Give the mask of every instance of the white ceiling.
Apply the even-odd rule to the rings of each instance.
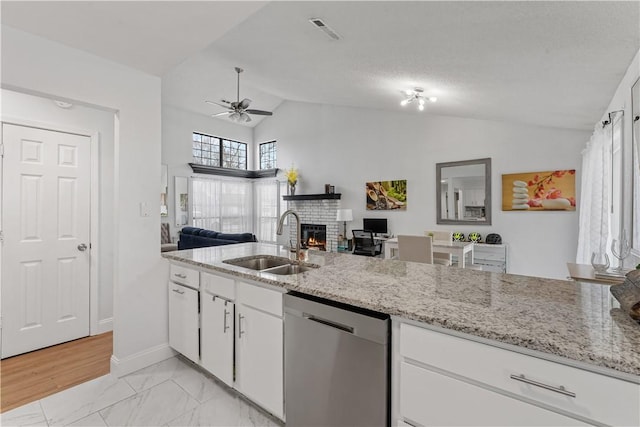
[[[640,45],[640,2],[328,2],[319,1],[255,3],[241,2],[88,2],[47,2],[2,2],[2,22],[158,75],[163,75],[163,102],[188,111],[211,115],[222,110],[204,103],[204,99],[235,98],[235,65],[243,67],[240,96],[253,99],[252,109],[275,109],[283,99],[397,111],[413,114],[439,114],[590,130],[603,113]],[[425,87],[425,94],[439,97],[437,104],[428,104],[425,113],[418,113],[413,106],[400,107],[401,91],[416,86]],[[340,41],[330,40],[307,21],[318,16],[343,37]],[[263,119],[255,116],[251,126]]]

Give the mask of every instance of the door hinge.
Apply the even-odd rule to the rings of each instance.
[[[4,144],[0,144],[0,157],[3,157],[4,155]]]
[[[3,231],[0,230],[0,243],[3,243],[4,242],[4,238]]]

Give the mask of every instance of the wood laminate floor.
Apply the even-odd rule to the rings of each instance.
[[[53,394],[109,373],[110,369],[110,358],[112,354],[112,331],[102,334],[84,338],[9,358],[0,361],[0,412],[5,412],[30,402],[36,401]]]

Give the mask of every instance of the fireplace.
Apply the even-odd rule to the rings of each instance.
[[[317,250],[326,251],[327,237],[327,229],[326,225],[314,224],[301,224],[301,246],[305,248],[313,249]]]

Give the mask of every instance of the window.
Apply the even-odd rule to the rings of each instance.
[[[203,165],[246,170],[247,168],[247,144],[204,134],[193,132],[193,140],[192,151],[194,163]]]
[[[252,231],[252,183],[244,180],[231,180],[200,178],[193,178],[192,182],[193,194],[192,212],[193,226],[228,233],[243,233]]]
[[[260,165],[259,169],[271,169],[276,168],[276,141],[270,141],[272,142],[261,143],[259,146],[259,153]]]
[[[255,233],[258,240],[264,242],[277,243],[277,224],[280,216],[286,209],[286,202],[282,199],[281,194],[286,194],[286,182],[281,182],[270,180],[256,180],[254,183],[255,199]]]

